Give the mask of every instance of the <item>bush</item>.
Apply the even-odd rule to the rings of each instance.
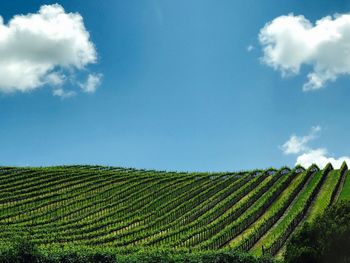
[[[12,245],[5,248],[2,248],[0,254],[0,262],[3,263],[34,263],[39,262],[39,253],[37,249],[34,245],[30,240],[29,238],[25,237],[20,239],[15,239],[12,243]]]
[[[160,247],[156,249],[144,249],[131,251],[125,254],[116,248],[99,246],[95,247],[84,247],[64,245],[57,244],[44,247],[36,247],[28,236],[26,237],[16,238],[9,244],[0,244],[0,263],[275,263],[275,260],[271,258],[258,258],[246,253],[242,253],[229,250],[220,250],[196,251],[169,249]]]
[[[325,213],[317,218],[312,224],[305,224],[300,231],[293,236],[287,246],[285,257],[286,263],[350,263],[350,203],[343,202],[327,209]]]

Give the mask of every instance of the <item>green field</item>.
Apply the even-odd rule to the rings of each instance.
[[[350,200],[350,176],[345,165],[339,171],[327,166],[323,171],[312,165],[307,171],[301,167],[236,172],[218,173],[188,173],[155,171],[96,166],[59,166],[61,167],[31,168],[0,167],[0,246],[6,246],[14,237],[29,236],[38,247],[47,248],[65,245],[72,247],[110,247],[124,253],[128,253],[146,249],[154,249],[163,248],[198,251],[224,249],[250,251],[257,255],[268,254],[275,255],[279,253],[292,233],[304,222],[313,220],[329,206],[340,200]]]

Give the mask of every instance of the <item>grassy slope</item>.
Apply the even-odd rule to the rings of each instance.
[[[314,204],[310,210],[306,219],[310,222],[310,221],[314,220],[315,217],[321,213],[326,209],[327,205],[325,204],[329,203],[331,196],[331,194],[336,185],[337,181],[337,180],[341,180],[340,175],[340,171],[338,170],[334,170],[332,171],[331,171],[326,180],[315,200]],[[286,244],[284,244],[284,245],[277,254],[275,258],[282,259],[286,249]],[[300,230],[302,225],[298,225],[298,226],[295,231],[299,231]]]
[[[345,184],[344,182],[343,188],[339,197],[339,201],[350,201],[350,171],[348,171],[346,175]]]
[[[0,168],[0,245],[16,235],[23,236],[30,230],[33,240],[40,245],[59,243],[71,245],[103,245],[125,250],[135,250],[143,246],[157,248],[164,246],[183,248],[189,247],[200,249],[213,244],[217,247],[227,246],[234,248],[251,235],[284,204],[292,191],[300,184],[305,173],[298,174],[285,189],[282,182],[289,182],[283,174],[276,182],[273,174],[267,175],[246,172],[238,173],[176,173],[94,166],[66,166],[64,167],[32,168]],[[277,238],[295,215],[300,210],[320,178],[321,172],[317,172],[295,199],[281,218],[253,247],[253,251],[258,255],[262,245],[267,246]],[[327,205],[327,201],[336,181],[335,176],[340,172],[334,171],[329,174],[311,209],[311,216],[320,213]],[[350,200],[350,178],[349,172],[339,199]],[[281,189],[273,203],[268,203],[276,189]],[[254,223],[245,223],[247,218],[258,218]],[[240,228],[231,235],[229,230]],[[247,191],[243,190],[250,185],[255,185]],[[266,209],[260,215],[259,208]],[[233,216],[240,208],[242,212]],[[260,176],[265,179],[259,181]]]
[[[233,248],[237,247],[244,239],[250,235],[258,228],[269,218],[273,215],[278,208],[283,204],[293,190],[301,183],[303,178],[305,177],[306,173],[301,173],[296,176],[291,183],[281,194],[276,200],[266,211],[259,219],[244,231],[243,230],[242,234],[231,240],[229,246]]]
[[[340,172],[337,170],[333,170],[328,174],[326,179],[320,190],[307,215],[306,220],[307,222],[311,222],[318,216],[323,213],[324,210],[329,206],[331,199],[332,193],[334,190],[337,184],[338,180],[340,180]]]
[[[307,200],[311,194],[313,190],[321,179],[322,172],[320,171],[313,175],[311,179],[306,186],[302,191],[295,201],[295,202],[291,204],[291,207],[287,210],[285,215],[257,242],[251,250],[254,254],[258,255],[262,255],[262,246],[267,247],[271,245],[275,239],[282,235],[285,229],[288,225],[303,208]]]

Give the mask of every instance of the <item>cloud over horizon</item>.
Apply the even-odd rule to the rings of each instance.
[[[282,76],[295,75],[300,72],[300,68],[304,65],[309,65],[312,69],[307,76],[308,80],[303,86],[303,91],[316,90],[322,88],[330,81],[335,81],[340,75],[350,75],[350,14],[339,14],[332,16],[327,16],[320,19],[313,24],[302,15],[297,16],[290,14],[284,16],[280,16],[269,22],[260,30],[259,39],[263,49],[263,54],[262,61],[267,65],[281,72]]]
[[[309,146],[308,143],[313,140],[316,139],[318,134],[321,130],[321,126],[316,126],[312,128],[308,135],[302,136],[291,135],[289,139],[280,147],[284,154],[288,155],[295,154],[299,154],[296,161],[295,165],[301,165],[307,168],[313,164],[317,164],[320,168],[324,168],[328,163],[332,163],[333,167],[337,169],[341,167],[341,165],[344,161],[350,164],[350,157],[344,156],[338,158],[330,157],[327,148],[318,148],[314,149]]]
[[[23,15],[16,15],[5,24],[3,19],[0,15],[0,92],[10,93],[13,92],[26,92],[34,90],[46,85],[54,87],[53,94],[56,96],[70,96],[74,93],[69,91],[65,93],[61,87],[69,76],[78,70],[82,70],[89,64],[97,62],[97,54],[94,44],[90,41],[90,36],[84,25],[82,16],[78,13],[66,13],[63,7],[57,3],[52,5],[42,5],[38,13]]]
[[[81,89],[86,93],[94,93],[98,87],[99,86],[100,86],[102,79],[102,74],[89,74],[85,83],[81,83],[79,84]]]
[[[284,154],[298,154],[298,153],[307,151],[309,148],[307,145],[308,142],[316,138],[317,134],[321,129],[321,127],[319,126],[315,126],[311,128],[311,132],[308,135],[300,137],[295,135],[296,134],[291,135],[290,139],[281,146],[281,148]]]

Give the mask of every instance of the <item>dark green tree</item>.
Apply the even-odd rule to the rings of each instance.
[[[304,225],[300,231],[293,236],[287,246],[285,257],[286,263],[350,263],[350,202],[342,202],[327,209],[325,213],[317,218],[313,223]]]

